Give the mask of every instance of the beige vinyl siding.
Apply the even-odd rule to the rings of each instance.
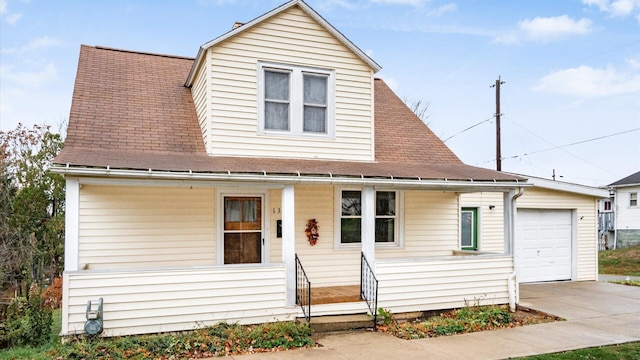
[[[69,309],[63,323],[62,334],[82,333],[85,320],[86,301],[102,297],[104,302],[104,335],[109,336],[189,330],[222,321],[245,324],[292,320],[297,308],[285,308],[285,269],[283,264],[269,266],[223,267],[202,269],[117,271],[103,272],[86,271],[82,272],[66,272],[64,282],[68,287],[68,298],[64,302]]]
[[[566,209],[575,211],[574,221],[578,221],[574,226],[576,232],[575,236],[576,242],[574,248],[576,252],[572,254],[575,258],[577,269],[576,273],[578,281],[597,280],[597,199],[592,196],[583,195],[561,191],[556,191],[537,187],[525,190],[524,195],[517,200],[517,209]]]
[[[215,265],[215,211],[214,190],[210,188],[192,188],[83,185],[80,191],[79,218],[79,265],[87,264],[89,270],[173,267]]]
[[[194,83],[192,90],[192,95],[202,134],[205,148],[208,146],[208,140],[209,132],[208,128],[209,124],[208,117],[209,119],[209,109],[207,97],[208,93],[208,84],[206,75],[208,71],[206,62],[203,62]]]
[[[477,193],[469,193],[461,194],[460,199],[461,207],[471,207],[478,208],[478,250],[482,251],[500,253],[504,253],[504,210],[503,193],[499,192],[481,192]],[[489,205],[496,206],[492,209],[489,209]]]
[[[334,236],[334,218],[335,214],[334,201],[334,188],[330,186],[308,185],[297,185],[295,189],[295,206],[296,250],[313,287],[348,285],[360,284],[360,248],[352,249],[335,249]],[[313,218],[317,219],[320,236],[316,245],[312,247],[307,239],[305,232],[307,221]]]
[[[404,248],[384,248],[379,245],[376,249],[376,258],[407,257],[445,256],[451,255],[453,250],[459,249],[459,212],[457,195],[455,193],[420,191],[405,191],[404,196]]]
[[[479,256],[451,257],[444,259],[419,259],[403,261],[383,260],[376,261],[376,274],[379,281],[378,300],[378,307],[390,310],[395,313],[405,312],[434,310],[460,307],[480,301],[481,304],[503,304],[508,303],[508,277],[513,271],[513,257],[501,255],[481,255]]]
[[[209,107],[206,114],[209,118],[207,152],[213,155],[248,155],[264,157],[282,157],[315,158],[366,161],[372,161],[374,156],[372,71],[370,67],[322,27],[296,6],[262,22],[208,49],[205,61],[207,66],[199,70],[207,73]],[[335,138],[258,134],[257,72],[259,61],[335,70]],[[202,76],[199,72],[196,81]]]
[[[277,221],[282,219],[282,190],[269,190],[269,195],[270,206],[266,209],[270,224],[269,231],[270,246],[269,261],[272,263],[282,263],[282,238],[277,238]]]

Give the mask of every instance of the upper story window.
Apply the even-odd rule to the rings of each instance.
[[[260,133],[274,133],[279,134],[321,136],[334,137],[334,72],[330,70],[318,69],[287,65],[259,63],[258,92],[259,127]]]
[[[638,193],[634,192],[629,194],[629,206],[638,206]]]
[[[606,211],[611,211],[611,201],[604,201],[603,208],[604,206],[603,210]]]

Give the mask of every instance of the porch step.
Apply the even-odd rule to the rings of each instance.
[[[338,315],[320,316],[312,317],[310,322],[311,328],[314,333],[319,333],[339,331],[358,329],[371,328],[373,327],[373,319],[369,315],[363,314],[354,314],[352,315]],[[305,318],[299,318],[295,321],[304,322]]]

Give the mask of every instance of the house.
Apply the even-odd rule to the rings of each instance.
[[[529,185],[523,177],[464,165],[382,81],[373,77],[381,67],[304,2],[292,0],[202,45],[195,59],[92,46],[81,46],[65,146],[51,170],[66,177],[66,227],[62,322],[62,335],[83,333],[88,309],[101,298],[103,302],[102,320],[105,336],[186,330],[223,321],[247,324],[323,315],[375,312],[380,306],[396,313],[460,307],[470,300],[496,304],[514,303],[517,299],[513,255],[515,201]],[[484,252],[461,252],[460,193],[492,194],[504,215],[493,245]],[[338,299],[322,295],[326,289],[344,294]]]
[[[638,194],[640,194],[640,172],[637,172],[608,185],[609,189],[611,189],[613,194],[613,205],[615,217],[614,225],[615,231],[614,244],[613,248],[623,248],[636,245],[640,245],[640,205],[638,201]]]
[[[599,201],[609,195],[608,190],[582,185],[526,176],[531,185],[516,202],[515,243],[513,254],[518,281],[522,283],[548,281],[584,281],[597,280],[598,272],[597,254],[598,248],[598,235],[597,226]],[[466,244],[463,237],[461,246],[469,250],[496,252],[503,252],[503,215],[500,198],[494,193],[472,193],[461,195],[462,234],[471,234]],[[465,215],[471,220],[465,222]]]

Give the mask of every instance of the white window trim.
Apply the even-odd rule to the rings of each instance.
[[[636,192],[629,192],[629,198],[628,207],[633,208],[640,206],[640,199],[638,195],[640,193]],[[632,199],[632,195],[635,195],[635,198],[636,204],[634,205],[631,204]]]
[[[404,191],[392,189],[377,188],[373,190],[376,194],[379,191],[396,192],[396,213],[395,236],[395,241],[392,243],[382,243],[376,242],[374,246],[378,249],[404,249]],[[345,250],[362,249],[362,242],[343,244],[341,241],[341,201],[342,191],[359,191],[364,195],[364,189],[355,187],[336,187],[334,193],[335,204],[334,223],[334,248],[338,250]]]
[[[258,62],[257,75],[258,104],[257,108],[258,114],[258,133],[262,135],[272,135],[302,137],[335,138],[335,71],[333,70],[266,62]],[[289,131],[265,129],[264,124],[265,98],[264,81],[264,74],[265,70],[272,70],[278,72],[285,72],[290,73],[290,87],[289,92],[290,96],[289,107]],[[303,73],[327,76],[327,103],[326,112],[327,118],[326,129],[326,133],[303,132],[303,113],[304,107],[303,100]]]
[[[481,230],[482,222],[481,220],[482,216],[482,205],[470,204],[472,205],[466,204],[464,206],[460,206],[459,217],[459,221],[458,219],[460,225],[458,231],[459,233],[458,237],[459,239],[458,244],[459,250],[462,250],[462,233],[461,229],[462,219],[462,208],[476,208],[476,235],[477,245],[476,243],[477,249],[474,251],[482,251],[482,228]]]
[[[269,201],[268,191],[254,190],[245,190],[218,188],[216,191],[216,227],[216,264],[223,266],[250,266],[270,264],[270,212],[267,212]],[[261,197],[262,201],[262,228],[264,243],[262,247],[261,264],[224,264],[224,198],[234,196],[247,197]]]

